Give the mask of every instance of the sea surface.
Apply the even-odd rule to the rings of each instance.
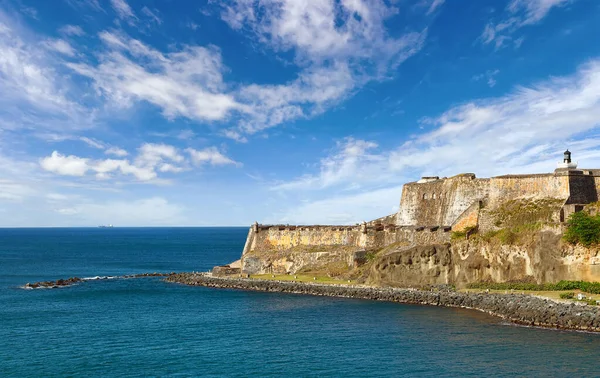
[[[244,245],[247,228],[82,228],[78,229],[0,229],[0,377],[133,376],[219,377],[224,376],[285,376],[380,377],[417,376],[571,377],[600,376],[600,335],[529,328],[509,325],[494,317],[474,311],[334,298],[262,293],[192,287],[165,283],[159,278],[91,280],[68,288],[27,290],[19,288],[26,283],[72,277],[115,276],[146,272],[205,271],[216,265],[237,260]]]

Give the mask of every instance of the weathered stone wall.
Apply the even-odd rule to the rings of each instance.
[[[487,196],[489,185],[489,179],[477,179],[474,174],[463,174],[454,177],[428,181],[423,183],[409,183],[404,185],[397,220],[397,224],[401,226],[407,225],[418,226],[431,226],[435,225],[446,226],[452,225],[459,216],[470,206],[475,202],[483,199]]]
[[[566,200],[570,197],[569,186],[569,178],[566,176],[556,176],[553,174],[540,174],[536,175],[510,175],[494,177],[489,180],[489,202],[492,207],[497,203],[518,198],[553,198]]]
[[[360,246],[365,243],[361,240],[364,239],[360,226],[300,226],[278,225],[266,226],[260,224],[255,232],[252,227],[249,233],[250,240],[246,252],[258,250],[262,251],[269,250],[284,250],[300,246]]]

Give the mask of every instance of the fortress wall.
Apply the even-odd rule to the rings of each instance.
[[[465,174],[423,183],[409,183],[404,185],[397,220],[398,226],[409,225],[419,226],[440,225],[449,226],[473,203],[486,197],[488,191],[489,179],[478,179],[472,174]]]
[[[450,242],[450,229],[439,227],[398,227],[394,225],[365,227],[361,226],[258,226],[258,232],[252,227],[249,232],[243,255],[255,251],[280,251],[292,249],[296,247],[316,247],[310,250],[320,247],[327,251],[333,247],[352,247],[357,250],[378,249],[396,243],[408,245],[423,244],[437,244]]]
[[[258,226],[258,232],[250,231],[249,236],[252,234],[252,240],[247,242],[249,246],[245,253],[250,251],[261,250],[283,250],[301,246],[359,246],[362,233],[358,226]]]
[[[567,200],[569,197],[569,176],[556,176],[552,174],[540,174],[538,175],[510,175],[494,177],[490,179],[489,197],[489,205],[493,206],[500,202],[511,199],[527,197],[536,198],[554,198]]]

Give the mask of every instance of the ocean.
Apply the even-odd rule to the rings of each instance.
[[[376,377],[418,376],[570,377],[600,376],[600,335],[514,326],[477,311],[375,302],[362,300],[263,293],[193,287],[165,283],[159,278],[91,280],[68,288],[27,290],[21,288],[24,283],[72,277],[114,276],[151,272],[205,271],[216,265],[237,260],[244,245],[247,228],[76,228],[72,229],[0,229],[0,377],[130,376],[217,377],[227,376]]]

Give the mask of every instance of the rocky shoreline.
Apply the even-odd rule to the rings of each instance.
[[[449,291],[431,291],[386,287],[372,287],[361,285],[345,285],[306,283],[212,276],[210,273],[177,273],[168,275],[165,281],[193,286],[284,293],[364,299],[411,304],[428,305],[472,309],[478,310],[499,317],[516,324],[557,329],[600,332],[600,307],[571,303],[564,303],[529,295],[518,294],[468,293]]]

